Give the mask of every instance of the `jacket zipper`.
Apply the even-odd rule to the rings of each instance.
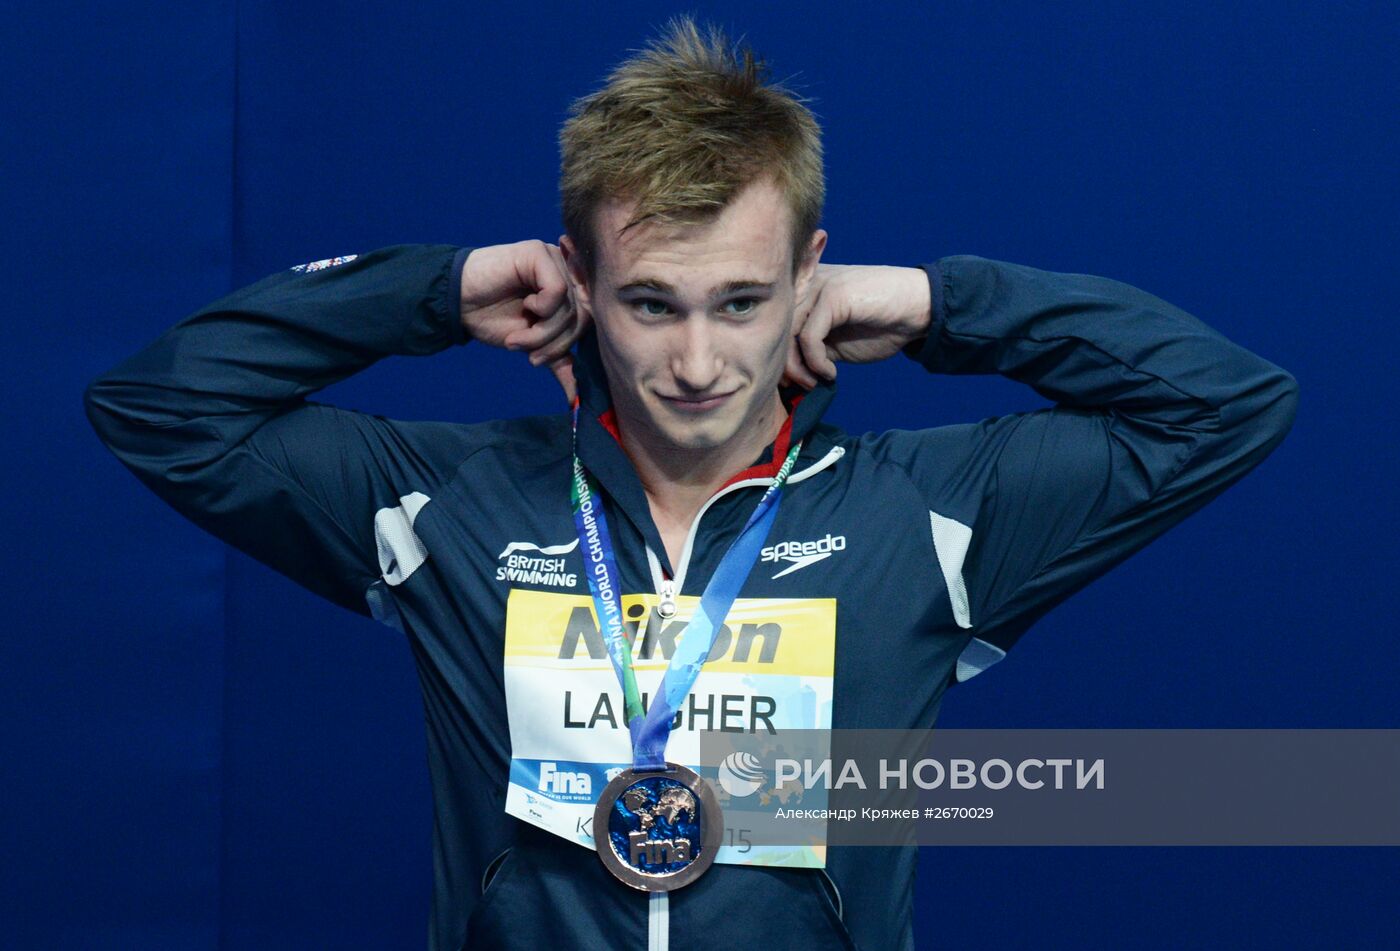
[[[830,875],[825,868],[817,869],[829,885],[831,891],[835,898],[834,905],[838,919],[844,923],[844,903],[838,887]]]
[[[772,478],[753,478],[734,483],[721,489],[708,499],[693,519],[673,579],[665,578],[655,553],[648,546],[647,553],[653,576],[653,582],[662,601],[658,614],[669,604],[671,615],[662,615],[666,617],[674,615],[676,608],[674,599],[683,587],[695,537],[704,514],[715,501],[732,491],[751,486],[766,486],[772,483]],[[845,455],[845,448],[837,446],[816,462],[802,470],[794,472],[788,477],[788,484],[799,482],[827,468]]]
[[[658,608],[658,614],[663,619],[669,619],[675,615],[677,609],[675,601],[676,587],[673,580],[667,578],[662,580],[659,588],[660,602]]]
[[[693,519],[684,544],[674,579],[665,577],[658,558],[654,551],[647,545],[646,552],[654,586],[660,599],[656,614],[665,621],[677,613],[676,598],[683,585],[697,531],[704,514],[715,501],[731,491],[746,487],[772,484],[772,478],[755,478],[739,481],[723,488],[708,499]],[[648,951],[669,951],[669,900],[667,892],[652,892],[648,900]],[[830,466],[844,455],[846,449],[838,446],[833,448],[821,459],[804,469],[790,474],[788,484],[800,481]]]

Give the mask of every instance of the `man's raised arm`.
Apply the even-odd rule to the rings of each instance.
[[[335,603],[367,616],[366,590],[393,565],[383,565],[376,532],[376,512],[398,509],[412,488],[435,484],[491,432],[491,426],[395,421],[306,400],[307,396],[390,355],[427,356],[474,338],[478,319],[485,334],[514,332],[523,349],[567,347],[574,329],[556,314],[568,300],[560,263],[557,283],[550,276],[558,251],[538,241],[476,250],[448,245],[399,245],[283,270],[205,306],[88,386],[83,397],[88,417],[104,444],[148,487],[197,525]],[[463,304],[463,276],[479,257],[535,262],[545,280],[489,278],[499,287],[470,278],[475,294],[491,300],[489,308]],[[533,306],[548,297],[549,319],[526,311],[527,294]]]
[[[927,333],[903,349],[932,373],[1001,374],[1026,384],[1057,405],[968,424],[868,437],[871,449],[904,466],[929,502],[930,535],[959,623],[974,636],[957,669],[962,681],[1000,659],[1034,620],[1220,494],[1262,461],[1284,439],[1295,417],[1299,388],[1292,375],[1235,343],[1169,302],[1121,282],[1088,274],[1061,273],[961,254],[925,266],[930,294]],[[1190,564],[1174,584],[1189,583]]]

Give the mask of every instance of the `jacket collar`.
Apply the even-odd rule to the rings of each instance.
[[[664,562],[666,550],[653,521],[643,487],[633,465],[618,439],[613,407],[599,350],[595,326],[589,328],[576,344],[574,371],[579,397],[578,451],[580,462],[614,500]],[[781,395],[791,411],[775,442],[764,449],[749,467],[733,475],[725,485],[754,478],[773,479],[793,441],[805,440],[794,467],[794,474],[827,454],[833,437],[818,426],[837,389],[834,382],[821,381],[809,392],[797,387],[786,388]]]

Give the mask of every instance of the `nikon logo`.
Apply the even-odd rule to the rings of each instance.
[[[836,552],[846,550],[846,539],[845,535],[833,536],[829,533],[822,538],[814,541],[785,541],[762,549],[760,557],[761,562],[788,562],[787,566],[771,577],[775,579],[799,570],[829,557]]]
[[[782,631],[781,625],[775,622],[743,622],[735,629],[724,623],[718,629],[706,662],[725,659],[737,663],[775,664]],[[648,613],[642,605],[634,604],[629,609],[623,623],[629,641],[635,644],[640,637],[640,647],[635,651],[638,659],[647,660],[657,656],[669,660],[676,650],[678,638],[688,625],[688,619],[662,620],[654,608]],[[587,606],[578,606],[572,610],[562,635],[558,659],[571,660],[584,648],[592,660],[603,660],[610,656],[600,630]]]

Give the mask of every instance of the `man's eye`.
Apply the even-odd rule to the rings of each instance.
[[[755,310],[759,301],[757,298],[739,298],[728,302],[726,306],[731,305],[748,305],[730,312],[736,314],[750,314]]]
[[[663,302],[653,299],[644,299],[636,302],[636,306],[640,308],[645,315],[650,316],[662,316],[670,310]],[[653,305],[659,309],[655,310],[651,309]]]

